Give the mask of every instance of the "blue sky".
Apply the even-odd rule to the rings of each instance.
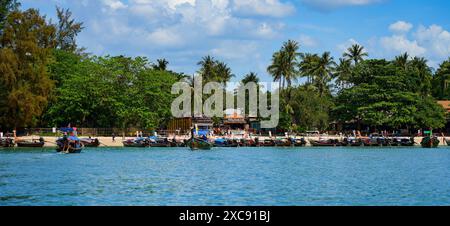
[[[301,46],[301,51],[319,53],[330,51],[337,61],[343,51],[353,43],[358,43],[365,46],[371,58],[391,58],[406,51],[415,56],[428,57],[430,66],[435,67],[450,56],[450,1],[442,0],[262,0],[76,0],[21,0],[23,9],[34,7],[50,18],[55,18],[55,5],[71,9],[76,19],[84,22],[85,29],[78,38],[80,45],[87,48],[88,52],[99,55],[113,55],[146,56],[152,61],[164,57],[170,62],[169,69],[192,74],[198,69],[197,63],[202,57],[208,54],[228,63],[239,80],[242,76],[251,71],[257,72],[264,81],[271,81],[265,69],[270,62],[272,53],[280,48],[283,42],[289,39],[297,40]]]

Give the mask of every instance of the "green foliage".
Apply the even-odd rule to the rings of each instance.
[[[298,75],[298,71],[296,70],[297,66],[297,60],[300,55],[298,51],[300,46],[298,42],[292,40],[288,40],[288,41],[284,43],[281,49],[273,55],[271,65],[266,70],[273,76],[274,80],[279,82],[282,89],[286,88],[285,87],[285,83],[287,83],[287,87],[292,87],[292,82],[297,80]]]
[[[83,23],[76,22],[72,17],[72,12],[68,9],[62,9],[58,7],[56,9],[57,12],[58,22],[55,26],[57,29],[56,35],[57,47],[59,49],[71,52],[81,51],[78,47],[76,43],[76,38],[78,34],[82,31],[83,27],[82,28]]]
[[[364,51],[364,47],[357,44],[353,44],[352,46],[347,49],[347,50],[343,55],[343,56],[346,60],[353,61],[354,63],[354,65],[356,65],[360,62],[364,61],[364,57],[368,57],[368,53]]]
[[[280,128],[286,130],[302,130],[302,131],[314,129],[324,130],[328,128],[330,118],[329,117],[329,112],[333,105],[332,101],[330,96],[322,96],[315,88],[310,85],[305,85],[303,86],[293,87],[285,89],[281,94],[280,113]]]
[[[450,99],[450,85],[449,87],[450,81],[450,57],[449,59],[445,61],[441,64],[440,65],[433,78],[432,83],[434,88],[432,92],[434,97],[441,100],[448,99],[446,100]]]
[[[0,101],[0,125],[10,128],[29,126],[34,126],[47,105],[48,98],[54,85],[47,71],[47,66],[51,59],[51,49],[54,48],[54,40],[55,28],[46,22],[45,18],[39,15],[38,11],[31,9],[24,12],[16,11],[9,14],[4,24],[4,29],[0,39],[1,46],[0,53],[0,86],[2,89],[2,93]]]
[[[203,83],[204,85],[208,83],[209,82],[216,82],[223,83],[225,88],[227,83],[231,80],[231,78],[235,77],[231,70],[226,63],[216,60],[212,57],[208,55],[208,56],[203,57],[201,61],[196,64],[200,66],[200,68],[198,72],[201,77],[202,75]]]
[[[417,128],[423,128],[427,127],[440,128],[444,126],[445,122],[445,118],[443,110],[432,98],[427,95],[423,95],[423,79],[415,68],[408,69],[394,62],[390,62],[383,60],[368,60],[359,64],[354,68],[351,82],[356,85],[350,88],[342,90],[336,98],[336,106],[333,111],[335,118],[342,122],[347,122],[352,120],[373,126],[380,126],[394,128],[402,128],[406,127]]]
[[[20,6],[20,3],[16,0],[0,0],[0,35],[2,35],[6,20],[7,16],[13,11],[18,10]]]
[[[177,75],[166,71],[156,70],[150,67],[147,59],[139,57],[133,59],[121,56],[117,57],[102,57],[82,58],[72,53],[57,51],[55,55],[60,56],[52,67],[56,69],[54,77],[62,78],[56,90],[56,98],[51,105],[45,117],[53,125],[65,125],[70,122],[77,125],[91,127],[117,127],[124,128],[130,126],[137,126],[143,128],[158,128],[166,123],[171,118],[170,107],[174,97],[170,94],[171,87],[177,80]]]

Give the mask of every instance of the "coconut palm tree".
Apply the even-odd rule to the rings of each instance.
[[[231,78],[235,77],[231,70],[226,63],[222,62],[216,61],[215,68],[216,76],[216,80],[223,83],[225,88],[227,87],[227,83],[231,80]]]
[[[337,79],[336,81],[337,85],[341,87],[342,88],[347,88],[350,82],[352,70],[351,60],[343,58],[339,58],[339,63],[336,68],[336,71],[335,75]]]
[[[307,83],[310,84],[311,84],[313,80],[313,76],[314,70],[317,66],[318,62],[319,62],[320,58],[317,54],[306,53],[302,53],[300,56],[301,60],[298,66],[299,67],[300,75],[300,76],[308,78],[307,79]]]
[[[217,77],[216,70],[216,63],[215,58],[209,55],[204,57],[196,64],[200,66],[198,73],[203,79],[203,83],[205,84],[210,81],[215,81]]]
[[[420,80],[420,88],[421,88],[420,92],[424,95],[429,95],[431,90],[431,83],[433,78],[432,75],[432,71],[431,67],[428,66],[428,62],[425,58],[421,57],[415,57],[408,63],[408,67],[417,72],[419,76]]]
[[[252,82],[256,84],[260,83],[259,82],[259,79],[257,73],[253,72],[251,72],[245,76],[241,81],[242,84],[246,84],[250,82]]]
[[[407,52],[404,53],[404,54],[397,56],[396,56],[394,61],[393,62],[395,65],[405,70],[408,68],[409,60],[410,57],[409,56]]]
[[[288,40],[288,41],[284,43],[281,51],[283,52],[283,75],[284,79],[287,83],[287,87],[291,87],[293,81],[297,80],[298,73],[296,70],[297,60],[300,55],[298,51],[300,47],[298,42],[292,40]],[[284,88],[284,83],[283,86]]]
[[[363,58],[368,56],[368,53],[364,51],[364,47],[357,44],[354,44],[346,50],[348,51],[344,53],[343,56],[345,58],[350,60],[354,62],[354,65],[356,65],[365,59]]]
[[[313,83],[317,88],[320,95],[322,97],[329,88],[329,83],[332,79],[334,77],[333,73],[335,72],[336,64],[331,56],[330,52],[326,52],[324,53],[323,53],[318,62],[316,67],[314,69],[313,74],[314,78],[313,79]]]
[[[279,82],[279,86],[280,90],[282,87],[283,71],[283,67],[282,63],[283,59],[282,52],[275,52],[272,57],[272,61],[271,65],[267,68],[268,73],[271,74],[274,79],[274,82]]]
[[[166,71],[167,69],[167,67],[169,63],[166,59],[162,58],[164,59],[157,59],[157,64],[152,67],[156,70]]]

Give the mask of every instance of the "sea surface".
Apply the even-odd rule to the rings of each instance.
[[[407,148],[324,148],[302,147],[304,148],[216,148],[210,151],[190,151],[186,148],[112,148],[84,149],[81,154],[60,154],[51,149],[0,149],[0,206],[21,205],[67,206],[116,205],[124,206],[189,205],[264,205],[289,206],[382,205],[396,206],[401,205],[450,205],[450,149],[443,147],[436,149]]]

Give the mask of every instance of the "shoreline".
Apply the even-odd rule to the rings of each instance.
[[[112,137],[91,137],[96,138],[100,141],[100,147],[123,147],[123,141],[122,137],[116,137],[114,142],[112,141]],[[56,147],[56,141],[59,137],[53,137],[43,136],[45,143],[44,147]],[[298,136],[297,138],[305,138],[307,142],[306,146],[311,146],[309,140],[317,141],[321,138],[325,138],[325,137],[320,137],[316,136],[312,137],[302,137]],[[19,140],[24,140],[39,139],[39,136],[24,136],[16,138]],[[439,146],[447,146],[445,139],[450,139],[450,137],[438,137],[439,141],[440,141]],[[326,135],[326,139],[338,139],[340,140],[344,137],[336,136],[327,136]],[[420,143],[423,137],[415,137],[416,146],[420,146]],[[266,139],[270,139],[270,136],[252,136],[253,139],[257,137],[261,140]],[[181,140],[188,139],[188,136],[176,136],[176,140]],[[129,139],[133,139],[136,137],[125,137],[125,140]],[[81,136],[78,138],[88,138],[88,136]],[[275,138],[282,138],[280,135]],[[271,137],[274,138],[276,137]]]

